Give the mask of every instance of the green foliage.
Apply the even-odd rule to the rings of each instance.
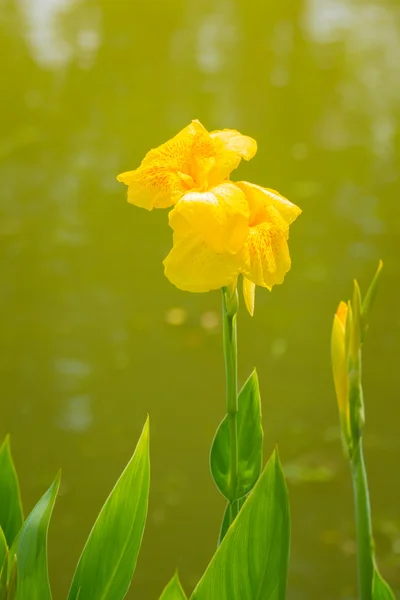
[[[173,577],[168,584],[160,597],[160,600],[187,600],[187,597],[182,587],[177,573],[175,573]]]
[[[374,571],[373,582],[372,596],[372,600],[395,600],[395,596],[387,583],[383,579],[378,571],[379,570],[375,567]]]
[[[219,537],[218,541],[218,545],[221,543],[231,523],[231,504],[228,502],[225,509],[223,519],[221,525]],[[243,497],[235,502],[237,503],[236,512],[238,513],[242,507],[247,497]]]
[[[47,542],[48,528],[60,482],[60,473],[53,483],[35,506],[27,518],[18,536],[14,542],[9,554],[11,560],[17,555],[17,591],[16,600],[51,600],[52,596],[48,576]]]
[[[283,600],[285,596],[289,557],[290,535],[290,520],[287,490],[278,455],[274,452],[257,483],[236,519],[231,526],[192,595],[191,600]]]
[[[368,332],[370,314],[378,291],[380,276],[383,266],[382,260],[380,261],[377,270],[368,290],[362,303],[362,309],[361,313],[363,329],[363,336]]]
[[[141,543],[147,514],[150,473],[149,450],[149,424],[147,420],[133,456],[115,486],[103,507],[89,536],[79,561],[67,600],[77,600],[79,594],[83,600],[120,600],[126,595],[134,572]]]
[[[9,573],[9,578],[7,577],[8,573],[8,556],[5,560],[0,575],[0,600],[16,600],[17,582],[17,567],[16,558],[15,556],[11,563],[11,567]]]
[[[3,565],[8,554],[8,546],[2,529],[0,526],[0,570]]]
[[[2,529],[9,548],[11,546],[21,527],[23,522],[23,517],[17,473],[13,462],[10,448],[9,437],[7,436],[0,449],[0,526]]]
[[[212,444],[210,458],[210,469],[216,485],[221,493],[230,501],[235,501],[249,493],[255,484],[260,474],[262,466],[262,455],[263,435],[261,417],[261,404],[257,374],[255,369],[244,385],[238,396],[238,413],[237,418],[238,440],[238,474],[236,490],[233,497],[230,497],[230,437],[228,415],[224,417],[218,428]]]

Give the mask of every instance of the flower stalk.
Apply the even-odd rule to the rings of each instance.
[[[374,565],[373,561],[374,553],[370,502],[367,476],[362,447],[362,437],[355,448],[351,462],[354,496],[356,522],[357,542],[357,552],[358,574],[360,600],[372,600],[372,586],[374,570]]]
[[[362,382],[362,349],[365,336],[368,329],[370,312],[376,295],[382,263],[380,262],[375,276],[363,301],[358,283],[354,280],[353,297],[348,303],[341,302],[334,318],[332,333],[332,366],[339,411],[345,454],[349,461],[353,483],[357,544],[357,556],[359,591],[359,600],[372,600],[374,583],[378,573],[375,563],[375,559],[369,490],[362,446],[365,421],[365,415]]]
[[[237,365],[237,321],[238,299],[237,288],[233,292],[225,286],[222,290],[223,296],[222,310],[223,314],[223,347],[225,363],[226,385],[226,409],[229,425],[230,453],[230,494],[229,525],[233,522],[238,513],[239,508],[236,496],[238,477],[238,428],[237,424],[238,406]]]

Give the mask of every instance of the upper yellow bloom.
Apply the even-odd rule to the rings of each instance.
[[[238,166],[242,158],[249,160],[254,156],[257,150],[256,141],[233,130],[214,131],[210,133],[203,127],[199,121],[195,120],[174,137],[157,148],[149,151],[146,155],[138,169],[120,174],[118,180],[128,185],[128,202],[150,210],[154,208],[164,208],[172,206],[185,194],[190,190],[203,191],[227,179],[232,171]]]
[[[249,312],[253,314],[255,284],[271,289],[273,285],[281,283],[291,264],[288,247],[289,226],[302,211],[275,191],[246,182],[231,182],[228,177],[243,159],[250,160],[257,151],[256,141],[233,130],[208,132],[198,121],[194,121],[172,139],[147,154],[138,169],[118,175],[118,179],[128,185],[128,201],[148,209],[174,206],[169,215],[169,223],[174,232],[172,249],[164,261],[165,273],[169,280],[181,289],[196,292],[203,292],[222,287],[235,285],[239,274],[243,274],[245,299]]]

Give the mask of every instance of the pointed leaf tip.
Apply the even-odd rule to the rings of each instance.
[[[362,306],[362,315],[363,329],[364,335],[367,331],[369,326],[369,320],[372,308],[374,304],[377,294],[379,286],[380,276],[381,272],[383,268],[383,263],[380,259],[376,272],[370,285],[365,296]]]
[[[287,490],[275,451],[271,457],[258,481],[226,535],[193,593],[191,600],[231,600],[236,597],[242,600],[284,600],[285,594],[288,568],[290,537],[290,520]]]
[[[127,592],[135,569],[147,515],[150,475],[149,446],[149,419],[147,418],[134,453],[104,504],[88,538],[78,563],[67,600],[77,600],[79,594],[87,600],[122,600]]]
[[[47,541],[48,529],[58,490],[60,479],[58,474],[50,487],[37,503],[27,518],[10,551],[9,555],[10,559],[17,554],[18,560],[17,564],[18,600],[51,600],[52,596],[48,576]]]
[[[159,600],[187,600],[187,597],[183,589],[179,577],[177,570],[174,575],[163,591],[161,595]]]

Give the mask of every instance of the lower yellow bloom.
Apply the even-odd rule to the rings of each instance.
[[[166,277],[179,288],[195,292],[212,290],[235,283],[240,273],[244,275],[244,293],[247,306],[251,315],[254,309],[254,287],[258,285],[271,289],[273,285],[281,283],[291,264],[287,242],[290,225],[302,211],[275,191],[245,182],[228,182],[208,192],[192,192],[182,197],[171,212],[169,222],[174,231],[174,246],[164,262]]]

